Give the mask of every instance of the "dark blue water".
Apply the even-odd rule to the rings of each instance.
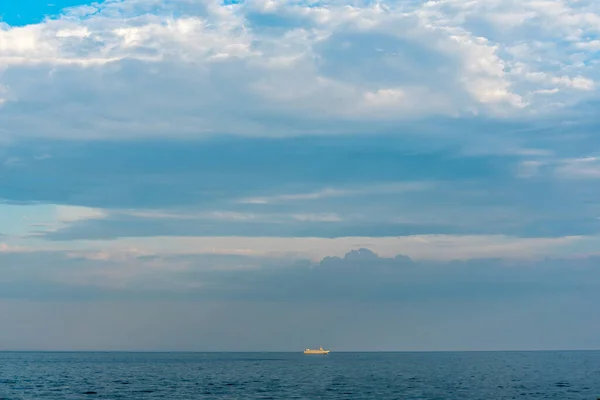
[[[597,399],[600,394],[600,352],[491,352],[487,353],[332,353],[326,356],[306,356],[301,353],[207,353],[201,354],[153,353],[0,353],[0,399],[239,399],[433,399]]]

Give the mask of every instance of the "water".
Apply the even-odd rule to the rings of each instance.
[[[600,352],[491,352],[487,353],[332,353],[326,356],[308,356],[298,353],[0,353],[0,399],[187,399],[445,399],[577,399],[596,400],[600,395]]]

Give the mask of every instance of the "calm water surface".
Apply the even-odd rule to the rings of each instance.
[[[0,399],[229,399],[487,399],[597,399],[600,395],[600,352],[491,352],[487,353],[332,353],[327,356],[306,356],[300,353],[198,353],[190,354],[168,353],[0,353]]]

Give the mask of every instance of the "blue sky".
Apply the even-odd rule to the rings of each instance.
[[[89,5],[91,2],[83,0],[53,0],[49,1],[43,0],[22,0],[18,1],[2,0],[0,3],[0,21],[4,22],[12,26],[22,26],[32,24],[37,24],[48,18],[58,17],[65,8]],[[95,3],[102,3],[100,1]]]
[[[600,237],[600,144],[597,115],[600,6],[591,1],[391,1],[321,2],[256,0],[247,2],[116,0],[97,3],[55,2],[0,3],[0,213],[0,309],[0,325],[13,327],[0,335],[6,349],[69,349],[294,350],[320,344],[345,349],[412,350],[566,348],[599,348],[600,325],[584,316],[593,314],[600,275],[596,269]],[[313,315],[320,323],[304,327],[293,315]],[[369,314],[369,323],[353,326],[355,312]],[[87,328],[75,328],[70,321],[100,321]],[[44,339],[19,329],[48,330]],[[502,334],[506,326],[519,326],[512,337]],[[555,327],[558,311],[568,322]],[[45,319],[63,309],[52,323]]]

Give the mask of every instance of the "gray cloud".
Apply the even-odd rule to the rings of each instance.
[[[262,223],[260,214],[257,221],[247,221],[242,218],[238,221],[204,218],[151,218],[119,217],[76,222],[56,231],[34,233],[35,235],[51,241],[88,240],[101,240],[131,237],[174,236],[230,236],[263,237],[267,236],[280,237],[316,237],[331,238],[349,236],[366,236],[370,237],[389,236],[403,236],[427,234],[460,234],[473,233],[477,228],[468,229],[449,225],[418,223],[396,223],[357,221],[298,221],[293,216],[283,215],[273,222],[268,221],[269,215],[261,217],[267,219]],[[314,218],[320,218],[317,214]]]
[[[76,222],[46,237],[53,239],[106,238],[154,234],[171,235],[278,235],[284,236],[403,235],[430,233],[498,233],[525,237],[544,236],[592,235],[598,232],[597,188],[584,180],[560,179],[551,171],[533,169],[524,177],[523,163],[533,159],[542,163],[551,156],[517,152],[500,154],[470,150],[452,137],[425,144],[412,135],[400,137],[361,135],[341,139],[323,137],[276,139],[221,138],[197,142],[90,142],[58,141],[18,142],[0,150],[0,157],[20,159],[20,165],[4,167],[0,195],[5,201],[22,204],[48,203],[106,208],[107,219]]]
[[[382,7],[369,1],[357,2],[352,9],[334,0],[317,5],[282,3],[272,7],[244,2],[233,6],[210,0],[197,2],[175,1],[157,6],[155,2],[128,0],[72,9],[61,17],[17,29],[6,25],[0,32],[4,44],[0,57],[6,66],[0,81],[0,137],[43,137],[78,138],[201,137],[226,133],[265,136],[331,132],[356,133],[365,127],[379,132],[394,122],[413,120],[415,116],[504,115],[548,118],[581,109],[571,107],[597,97],[594,80],[598,77],[591,38],[596,27],[592,21],[600,11],[594,4],[569,4],[562,12],[548,13],[534,1],[514,2],[509,9],[502,5],[460,2],[431,5],[423,2],[392,2]],[[528,20],[553,29],[535,30]],[[572,21],[580,21],[575,30]]]
[[[231,255],[129,256],[122,258],[82,253],[68,256],[64,253],[24,253],[0,254],[2,261],[1,280],[3,298],[64,299],[132,298],[153,299],[189,299],[263,301],[367,301],[371,302],[486,301],[567,294],[580,291],[588,292],[597,290],[600,283],[600,271],[596,268],[599,258],[548,259],[540,261],[522,261],[495,259],[475,259],[468,261],[415,261],[400,255],[393,258],[382,258],[366,249],[352,251],[342,258],[328,256],[315,266],[307,260],[288,258],[267,258]]]
[[[467,262],[419,262],[403,256],[382,258],[366,250],[358,249],[341,258],[329,257],[316,264],[288,258],[274,259],[217,255],[125,258],[121,260],[93,260],[56,253],[34,254],[0,254],[0,340],[2,349],[83,350],[187,350],[298,351],[308,345],[323,345],[337,350],[451,350],[568,349],[597,348],[600,328],[596,314],[600,274],[597,257],[532,261],[474,260]]]

